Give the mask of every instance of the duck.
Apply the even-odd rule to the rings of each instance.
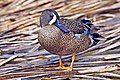
[[[72,23],[68,23],[67,19],[60,19],[60,17],[56,11],[52,9],[46,9],[42,11],[40,18],[40,30],[38,32],[38,40],[40,44],[44,49],[53,54],[58,55],[59,55],[59,68],[62,69],[69,71],[71,71],[73,70],[73,66],[75,59],[76,56],[75,55],[79,52],[81,52],[87,49],[92,46],[97,44],[100,41],[99,38],[103,37],[97,33],[94,33],[89,25],[86,26],[78,22],[73,20],[74,23],[75,25],[72,26],[73,25],[69,26],[71,25],[69,24],[74,24],[71,22],[72,20],[70,22]],[[62,61],[62,56],[64,56],[65,55],[72,55],[72,60],[70,66],[66,67],[64,65]],[[85,23],[90,21],[82,20],[81,22],[83,21]],[[79,24],[79,26],[75,26],[77,24]]]

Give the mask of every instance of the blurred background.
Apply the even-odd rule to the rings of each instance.
[[[120,70],[119,72],[120,66],[120,0],[0,0],[0,80],[10,79],[14,80],[18,79],[33,80],[33,79],[38,80],[43,78],[54,79],[64,79],[66,78],[78,80],[81,79],[106,79],[110,80],[112,79],[119,80],[120,78]],[[61,17],[69,19],[77,19],[86,18],[91,20],[100,30],[96,31],[106,38],[106,40],[105,41],[101,41],[98,45],[94,46],[87,50],[83,52],[77,54],[77,58],[74,66],[74,70],[71,72],[67,72],[56,69],[58,65],[58,56],[56,55],[51,54],[43,49],[38,42],[37,37],[37,32],[39,29],[39,18],[41,14],[41,11],[48,8],[53,9],[57,11]],[[69,66],[71,59],[71,55],[70,55],[62,57],[64,62],[65,60],[65,64]]]

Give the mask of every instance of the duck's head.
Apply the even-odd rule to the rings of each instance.
[[[59,19],[59,15],[58,14],[55,10],[51,9],[47,9],[43,11],[42,12],[42,13],[40,17],[40,26],[42,27],[47,25],[51,25],[55,23],[57,19],[58,21]]]
[[[54,25],[59,28],[59,29],[65,33],[68,33],[69,31],[64,25],[60,23],[59,15],[58,14],[55,10],[51,9],[47,9],[43,11],[42,12],[42,13],[40,17],[40,26],[43,27],[49,25]]]

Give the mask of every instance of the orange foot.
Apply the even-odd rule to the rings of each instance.
[[[59,65],[59,69],[63,69],[67,71],[72,71],[73,69],[73,68],[69,66],[70,67],[60,66]]]

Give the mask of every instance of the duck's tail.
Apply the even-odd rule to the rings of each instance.
[[[81,22],[84,26],[83,34],[88,35],[86,36],[90,37],[91,41],[91,46],[96,45],[99,41],[104,40],[105,40],[105,37],[104,37],[99,34],[94,32],[94,30],[99,30],[99,28],[97,28],[94,24],[93,25],[91,21],[86,19],[82,19]]]
[[[90,20],[86,19],[82,19],[81,18],[80,23],[89,29],[93,30],[91,31],[96,30],[94,31],[99,30],[99,26],[95,26]]]
[[[106,40],[105,37],[104,37],[97,33],[93,33],[89,35],[92,36],[92,40],[93,40],[92,46],[95,45],[100,41]]]

